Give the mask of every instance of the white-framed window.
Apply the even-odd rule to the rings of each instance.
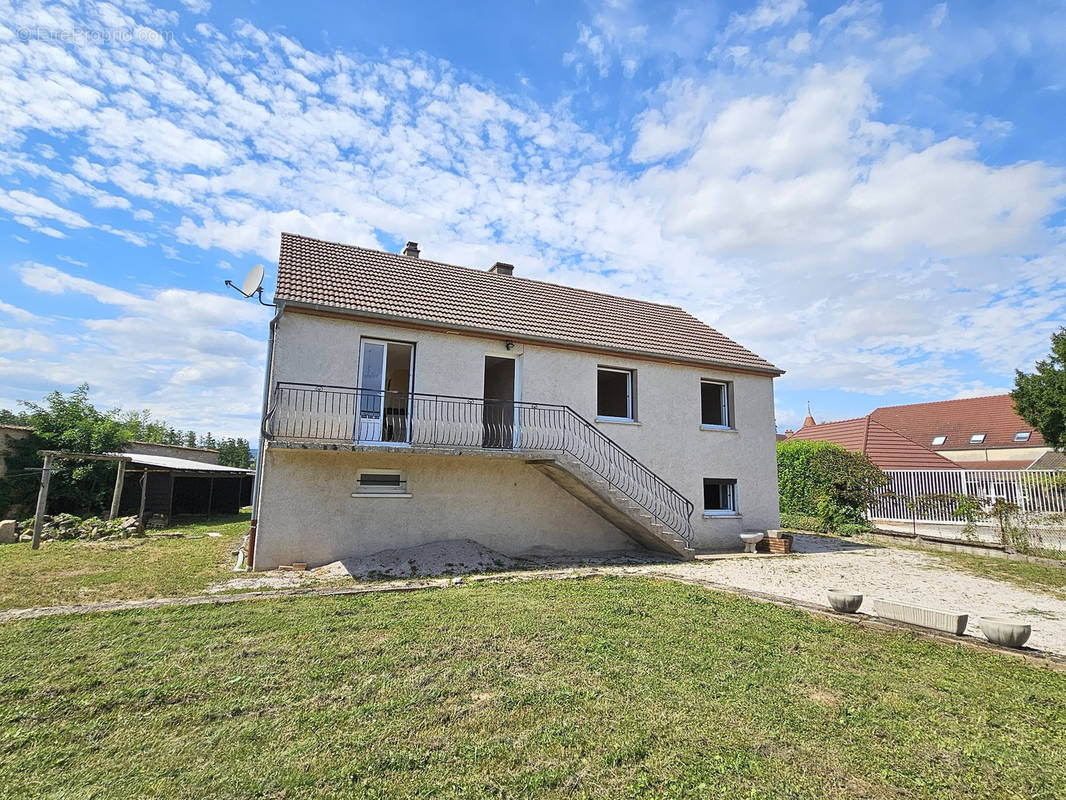
[[[1031,436],[1031,431],[1019,431],[1014,434],[1013,441],[1016,442],[1028,442]]]
[[[701,380],[701,426],[705,428],[733,428],[733,417],[731,405],[732,391],[732,385],[726,382],[709,380]]]
[[[600,366],[597,370],[597,419],[631,422],[635,420],[635,374],[632,370]]]
[[[972,444],[980,444],[984,442],[986,437],[986,433],[976,433],[971,436],[969,442]]]
[[[720,479],[704,478],[704,516],[732,516],[738,513],[736,479]]]
[[[351,497],[410,497],[406,475],[403,471],[383,469],[360,469],[357,473],[357,488]]]
[[[932,438],[931,443],[932,446],[940,446],[945,444],[947,438],[946,435],[937,435]]]

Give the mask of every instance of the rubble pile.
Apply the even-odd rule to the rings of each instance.
[[[72,514],[63,513],[52,516],[45,516],[40,537],[42,541],[53,540],[106,540],[131,538],[145,535],[136,516],[121,517],[110,521],[103,520],[98,517],[82,518]],[[18,523],[19,541],[31,541],[34,522],[33,517]]]

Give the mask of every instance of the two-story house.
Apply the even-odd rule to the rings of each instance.
[[[261,570],[296,561],[312,564],[447,539],[470,539],[511,556],[532,550],[586,553],[643,547],[690,558],[696,548],[735,548],[741,530],[773,528],[779,523],[772,379],[782,371],[679,308],[516,277],[510,264],[477,270],[422,259],[414,242],[397,255],[283,233],[271,336],[256,505],[253,567]]]

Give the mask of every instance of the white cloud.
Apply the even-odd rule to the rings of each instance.
[[[4,301],[0,299],[0,313],[7,315],[16,320],[23,322],[32,322],[40,319],[37,315],[33,313]]]
[[[806,4],[801,0],[763,0],[752,11],[746,14],[735,14],[731,19],[729,29],[734,30],[749,31],[757,31],[785,25],[796,19],[806,8]]]
[[[78,322],[62,321],[65,334],[59,347],[52,332],[60,326],[58,321],[32,314],[0,301],[0,312],[26,323],[17,329],[0,327],[0,381],[20,398],[33,400],[58,387],[65,389],[89,380],[95,402],[105,407],[150,408],[154,414],[179,427],[255,438],[265,346],[261,340],[270,313],[264,308],[217,294],[170,288],[141,287],[120,289],[66,273],[51,266],[29,263],[16,270],[24,285],[55,296],[70,293],[90,298],[100,305]]]
[[[52,352],[55,348],[55,344],[51,338],[37,331],[27,330],[20,328],[9,328],[0,326],[0,353],[35,352]]]
[[[203,14],[210,10],[212,4],[207,0],[181,0],[182,5],[193,14]]]
[[[679,303],[790,371],[782,385],[951,394],[978,370],[1007,370],[1040,353],[1065,304],[1063,234],[1046,222],[1063,205],[1063,171],[1040,161],[986,164],[981,139],[1005,133],[1007,120],[975,118],[971,131],[955,135],[920,128],[883,110],[878,85],[957,62],[921,31],[886,31],[878,4],[852,1],[815,21],[799,2],[764,3],[717,28],[711,12],[660,20],[637,4],[620,0],[599,7],[581,29],[570,62],[595,74],[634,74],[657,54],[686,64],[646,96],[633,120],[631,146],[583,128],[562,103],[550,110],[460,76],[452,66],[421,54],[367,60],[339,51],[317,51],[246,22],[224,30],[199,23],[194,42],[115,49],[0,40],[0,79],[10,95],[0,126],[0,148],[13,189],[0,198],[4,211],[46,236],[102,230],[142,246],[225,251],[227,262],[251,253],[273,262],[282,229],[377,247],[394,238],[419,240],[427,257],[485,266],[500,258],[516,263],[520,274]],[[22,281],[43,292],[91,297],[119,316],[85,322],[91,351],[151,377],[153,387],[200,385],[212,374],[195,352],[251,354],[247,333],[201,338],[186,333],[191,326],[261,325],[260,308],[204,293],[171,294],[135,286],[121,289],[38,264],[22,266]],[[65,139],[78,156],[41,164],[23,151],[33,131]],[[104,14],[139,15],[93,5],[60,11],[73,25],[102,24]],[[126,360],[119,342],[143,336],[157,359]],[[74,364],[44,365],[40,375],[73,375]],[[934,31],[951,23],[936,13],[919,25]],[[162,338],[147,323],[159,319]],[[108,373],[122,387],[131,379]],[[976,365],[960,365],[959,351]]]

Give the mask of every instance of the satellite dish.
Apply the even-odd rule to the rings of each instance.
[[[248,273],[240,287],[239,287],[229,280],[225,280],[224,283],[237,291],[247,298],[256,296],[260,304],[265,306],[276,307],[276,304],[268,303],[264,302],[262,298],[262,283],[264,276],[264,267],[260,264],[252,268]]]
[[[253,267],[247,274],[239,291],[246,297],[251,297],[260,289],[264,275],[264,267],[260,264]]]

